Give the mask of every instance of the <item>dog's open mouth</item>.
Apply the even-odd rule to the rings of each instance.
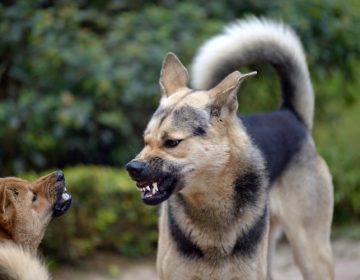
[[[149,205],[154,205],[158,204],[167,199],[168,199],[174,190],[176,185],[176,181],[175,177],[171,176],[165,177],[148,181],[136,181],[137,188],[141,193],[141,198],[143,202]]]
[[[64,186],[63,192],[59,195],[58,199],[55,204],[53,210],[53,218],[58,217],[62,215],[70,208],[72,200],[72,198],[71,194],[67,192],[67,188],[65,187]]]

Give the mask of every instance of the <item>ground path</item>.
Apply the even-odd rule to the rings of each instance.
[[[123,259],[115,255],[101,254],[83,263],[81,268],[73,268],[69,266],[59,267],[54,273],[54,280],[135,280],[157,280],[155,271],[153,258],[134,262]],[[335,261],[335,272],[337,280],[360,280],[360,242],[345,240],[341,239],[333,242],[333,246]],[[297,268],[295,267],[289,246],[286,244],[279,244],[274,266],[274,275],[276,280],[301,280],[302,278]]]

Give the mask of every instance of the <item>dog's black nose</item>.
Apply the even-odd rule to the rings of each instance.
[[[131,177],[136,177],[140,175],[144,169],[145,167],[145,163],[140,161],[133,160],[129,162],[125,166],[128,172]]]
[[[63,171],[59,170],[57,170],[56,173],[56,180],[59,181],[63,181],[65,179]]]

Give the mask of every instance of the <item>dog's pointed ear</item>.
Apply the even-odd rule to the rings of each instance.
[[[241,84],[245,79],[249,77],[257,74],[257,71],[244,74],[240,73],[239,71],[235,71],[227,76],[227,77],[209,91],[210,97],[212,104],[212,111],[210,112],[211,116],[215,116],[219,117],[233,114],[237,112],[238,105],[237,96],[237,92]]]
[[[188,73],[186,69],[177,57],[176,55],[170,52],[165,57],[163,61],[162,68],[160,74],[160,81],[159,79],[160,89],[162,97],[168,97],[172,94],[178,90],[187,86],[188,80]]]
[[[0,179],[0,214],[4,214],[5,212],[7,199],[6,194],[6,188],[5,184],[4,179]]]

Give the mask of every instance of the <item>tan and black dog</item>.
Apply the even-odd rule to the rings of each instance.
[[[10,177],[0,178],[0,279],[29,280],[44,280],[49,278],[46,268],[36,256],[38,246],[42,240],[49,222],[54,218],[63,214],[67,211],[71,204],[72,199],[70,194],[66,192],[65,179],[62,171],[57,171],[42,177],[32,182],[18,178]]]
[[[145,147],[127,166],[129,174],[136,182],[144,202],[151,205],[162,203],[159,224],[159,239],[157,259],[157,269],[161,279],[271,279],[270,261],[278,226],[282,227],[292,247],[295,259],[305,279],[324,280],[333,279],[332,256],[330,241],[330,232],[333,209],[333,190],[331,177],[326,164],[317,153],[311,134],[313,118],[314,96],[304,53],[301,44],[293,31],[285,25],[267,19],[249,18],[227,27],[223,33],[209,40],[200,48],[193,65],[193,89],[189,89],[187,71],[174,54],[168,54],[164,60],[160,76],[161,102],[144,132]],[[242,74],[235,70],[240,66],[252,64],[256,62],[271,63],[279,74],[282,92],[282,104],[277,111],[245,115],[238,115],[237,91],[242,81],[254,73]]]

